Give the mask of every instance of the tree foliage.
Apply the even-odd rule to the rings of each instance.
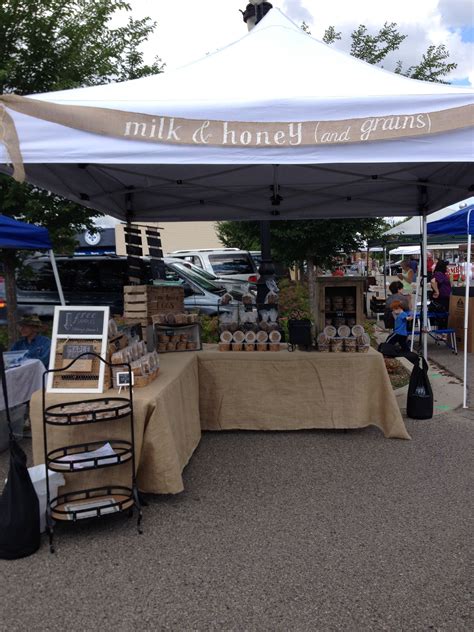
[[[371,34],[363,23],[351,32],[351,55],[372,64],[381,64],[386,58],[389,53],[396,51],[405,40],[407,36],[400,33],[396,23],[386,23],[375,34]],[[448,61],[450,53],[444,44],[429,45],[422,57],[421,61],[417,64],[404,69],[402,60],[397,61],[394,72],[419,80],[445,82],[445,77],[457,67],[456,63]],[[329,26],[323,36],[323,41],[327,44],[332,44],[336,41],[342,39],[342,33],[336,31],[334,26]],[[309,32],[307,24],[302,30]]]
[[[127,13],[132,10],[129,4],[121,0],[31,0],[3,0],[0,5],[0,93],[31,94],[100,84],[136,78],[162,71],[163,66],[157,57],[151,65],[144,64],[141,46],[153,32],[156,25],[147,18],[136,20],[129,18],[124,26],[111,27],[111,20],[119,12]],[[73,246],[72,238],[75,232],[91,226],[92,218],[98,213],[27,184],[20,185],[7,176],[0,176],[0,212],[16,218],[46,226],[50,231],[55,246],[64,250]]]
[[[443,78],[457,67],[456,63],[447,61],[449,58],[449,52],[443,43],[437,46],[431,44],[423,55],[422,60],[416,65],[410,67],[404,72],[402,62],[398,61],[395,72],[415,79],[433,82],[447,83]]]
[[[407,35],[402,35],[398,32],[396,23],[385,23],[376,35],[372,35],[367,31],[367,27],[362,24],[356,29],[352,33],[351,55],[372,64],[378,64],[391,52],[398,49],[402,42],[406,39]]]
[[[158,72],[163,68],[158,58],[150,65],[145,65],[140,47],[154,31],[155,25],[147,18],[140,20],[129,19],[125,26],[111,27],[111,19],[119,12],[131,11],[130,4],[121,0],[43,0],[3,0],[0,6],[0,93],[13,92],[20,94],[28,94],[101,84],[116,80],[132,79]]]
[[[129,17],[125,25],[112,26],[112,20],[121,12],[125,17],[131,10],[130,4],[122,0],[3,0],[0,4],[0,93],[15,93],[21,95],[53,91],[137,78],[162,71],[163,67],[158,57],[149,65],[145,64],[141,46],[153,33],[156,25],[148,18],[136,20]],[[6,175],[0,175],[0,212],[18,219],[42,225],[48,228],[55,247],[62,251],[72,250],[74,243],[74,235],[85,228],[92,228],[92,218],[100,213],[65,200],[58,196],[28,184],[18,184]],[[4,251],[3,259],[7,290],[10,340],[15,338],[15,307],[14,272],[15,262],[11,252]]]
[[[311,260],[315,266],[324,268],[333,266],[337,257],[342,253],[348,253],[359,250],[366,240],[374,239],[389,227],[382,218],[372,218],[370,219],[340,220],[289,220],[275,221],[271,223],[271,243],[272,255],[274,259],[289,266],[297,265],[306,260]],[[219,222],[217,231],[220,240],[226,247],[236,247],[249,250],[260,250],[260,230],[258,222],[242,222]]]

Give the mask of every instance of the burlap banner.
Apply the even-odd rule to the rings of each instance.
[[[143,114],[103,108],[57,104],[15,95],[5,95],[0,98],[0,105],[33,117],[59,124],[67,127],[102,135],[131,140],[157,143],[202,146],[237,147],[289,147],[359,143],[396,139],[442,133],[474,126],[474,104],[437,111],[324,121],[270,122],[254,122],[190,119],[175,117]],[[3,111],[0,129],[0,140],[7,146],[12,162],[18,162],[19,148],[11,117]]]

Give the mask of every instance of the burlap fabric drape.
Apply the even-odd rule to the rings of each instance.
[[[296,352],[230,353],[207,350],[199,353],[179,353],[162,355],[159,378],[146,388],[134,390],[136,452],[138,485],[140,490],[150,493],[178,493],[184,490],[182,472],[200,441],[201,429],[208,430],[242,429],[275,430],[358,428],[374,425],[380,428],[386,437],[409,439],[381,355],[372,350],[367,354],[332,354]],[[127,437],[128,427],[126,420],[81,426],[49,427],[49,450],[79,442]],[[84,473],[66,474],[68,490],[109,483],[128,484],[129,464],[118,467]],[[31,407],[34,464],[44,463],[41,393],[37,392],[32,398]],[[48,405],[61,402],[97,398],[96,394],[84,395],[47,394]],[[118,395],[115,389],[109,395]]]
[[[373,142],[443,133],[469,127],[474,124],[474,106],[468,105],[429,112],[397,113],[381,116],[376,115],[338,120],[288,121],[245,121],[202,119],[191,119],[158,114],[152,115],[115,109],[61,104],[15,95],[2,95],[0,99],[0,140],[5,146],[14,166],[14,177],[21,181],[25,176],[17,131],[13,120],[6,110],[8,108],[22,114],[86,132],[129,140],[158,143],[198,146],[243,147],[291,147]]]
[[[287,352],[287,351],[258,353],[210,352],[201,354],[199,359],[200,409],[201,425],[204,430],[247,429],[272,430],[359,428],[374,425],[380,428],[386,437],[409,439],[381,354],[370,348],[369,354]]]
[[[192,455],[200,440],[201,434],[198,403],[199,399],[197,358],[194,353],[162,355],[160,376],[146,388],[134,389],[134,408],[137,475],[138,488],[142,491],[152,493],[178,493],[183,490],[182,471]],[[129,421],[125,420],[67,427],[48,426],[48,450],[81,442],[108,439],[126,439],[129,435]],[[105,481],[125,485],[129,484],[130,464],[124,464],[119,466],[90,472],[65,474],[67,484],[61,491],[103,485]],[[36,392],[32,398],[31,407],[33,458],[35,464],[44,463],[43,434],[41,392]],[[68,401],[98,398],[97,394],[83,395],[47,394],[47,405]],[[112,396],[117,396],[117,390],[107,392]]]

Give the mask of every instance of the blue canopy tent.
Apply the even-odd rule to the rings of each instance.
[[[65,305],[64,297],[55,260],[51,242],[48,231],[46,228],[19,221],[4,215],[0,215],[0,249],[35,250],[48,250],[50,255],[51,263],[55,278],[59,296],[62,305]]]
[[[467,235],[467,244],[466,281],[465,306],[464,315],[464,373],[463,396],[463,407],[467,409],[467,386],[466,382],[467,374],[467,357],[468,335],[469,299],[469,290],[472,277],[471,262],[471,256],[472,236],[474,232],[474,204],[472,204],[443,219],[429,223],[427,229],[427,234],[438,235]]]
[[[0,215],[0,248],[17,249],[30,249],[39,250],[44,249],[51,250],[52,246],[47,228],[40,227],[13,219],[4,215]]]

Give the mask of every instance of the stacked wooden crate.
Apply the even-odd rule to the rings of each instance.
[[[166,285],[160,286],[140,285],[124,286],[124,317],[129,324],[140,324],[145,327],[152,323],[152,316],[159,313],[174,313],[184,311],[184,289],[180,286],[170,286]]]

